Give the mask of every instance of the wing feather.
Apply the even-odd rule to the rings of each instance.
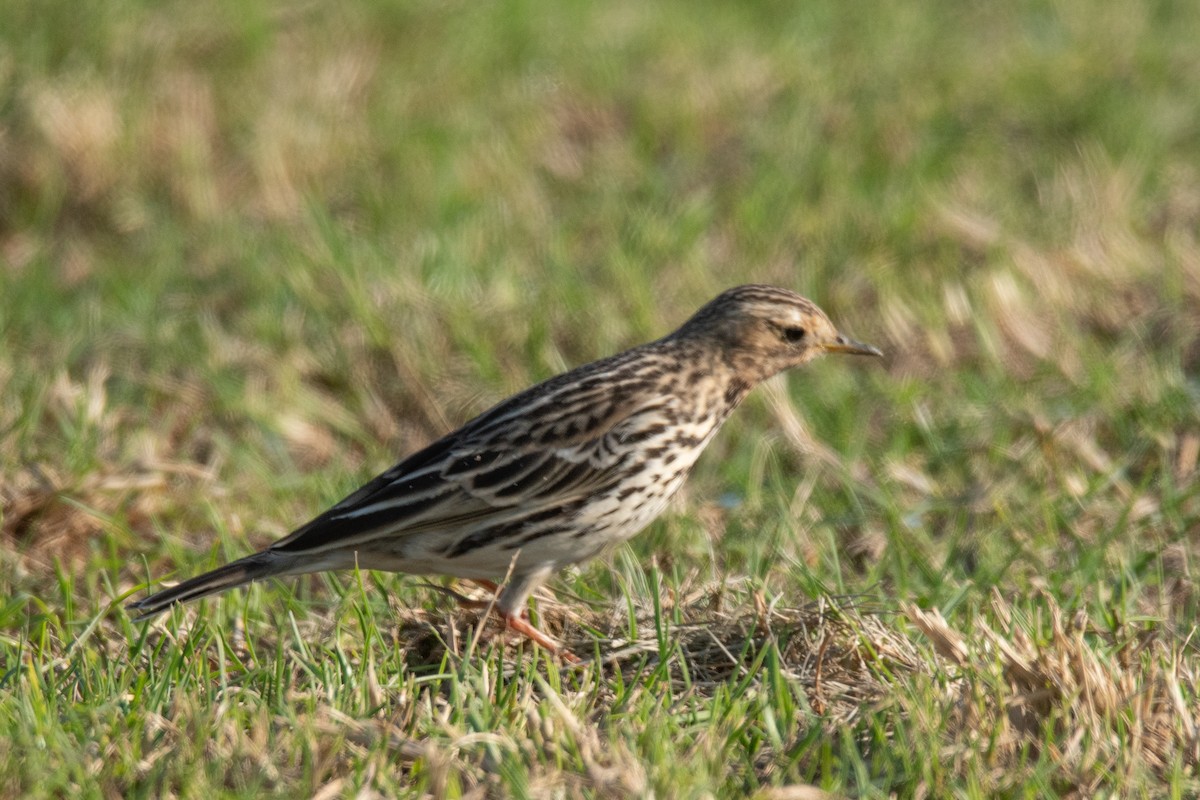
[[[407,536],[439,529],[477,527],[489,520],[508,525],[574,501],[611,482],[614,474],[625,466],[627,455],[613,440],[629,441],[629,434],[609,435],[637,415],[654,413],[662,403],[638,403],[647,396],[614,379],[569,381],[570,372],[509,399],[456,431],[403,460],[270,548],[294,553],[359,546],[381,537]]]

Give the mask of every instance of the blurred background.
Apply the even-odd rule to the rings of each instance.
[[[528,383],[669,332],[721,289],[743,282],[777,283],[815,299],[845,331],[886,351],[884,364],[828,360],[754,395],[701,462],[676,512],[616,556],[618,564],[655,558],[667,573],[750,574],[792,602],[831,591],[902,597],[969,615],[993,589],[1013,596],[1045,590],[1091,614],[1195,615],[1193,576],[1200,522],[1195,476],[1200,447],[1200,5],[1192,2],[1097,3],[1080,0],[989,2],[435,2],[269,3],[4,0],[0,8],[0,592],[10,598],[0,624],[13,642],[33,635],[28,625],[72,626],[152,576],[183,575],[266,544],[392,462]],[[613,580],[603,565],[570,579],[604,595]],[[413,606],[435,601],[400,579],[388,584]],[[296,590],[324,596],[320,581]]]

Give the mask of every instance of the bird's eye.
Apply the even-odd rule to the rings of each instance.
[[[805,329],[792,327],[794,328],[784,328],[782,331],[783,338],[790,343],[797,343],[803,340],[806,335]]]

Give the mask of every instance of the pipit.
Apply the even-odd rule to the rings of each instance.
[[[130,604],[139,621],[178,604],[266,578],[357,567],[413,574],[440,574],[471,580],[499,592],[493,605],[508,627],[555,653],[560,646],[528,622],[523,613],[529,594],[561,568],[591,559],[607,547],[629,539],[659,515],[724,421],[756,383],[828,352],[880,356],[877,349],[842,336],[816,304],[789,290],[750,284],[724,291],[666,337],[561,374],[515,395],[390,468],[323,513],[268,548]]]

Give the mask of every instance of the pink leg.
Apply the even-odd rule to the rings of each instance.
[[[525,636],[538,645],[550,652],[560,656],[564,661],[574,664],[581,663],[578,658],[525,620],[521,614],[502,614],[507,627],[512,630]]]
[[[566,662],[575,664],[579,663],[579,659],[548,636],[537,629],[525,619],[524,603],[532,588],[542,581],[549,570],[545,572],[522,576],[510,582],[503,592],[495,582],[483,579],[468,579],[473,583],[483,588],[497,597],[496,601],[460,601],[460,605],[473,608],[487,608],[492,604],[509,629],[525,636],[541,647],[552,653],[560,656]]]

